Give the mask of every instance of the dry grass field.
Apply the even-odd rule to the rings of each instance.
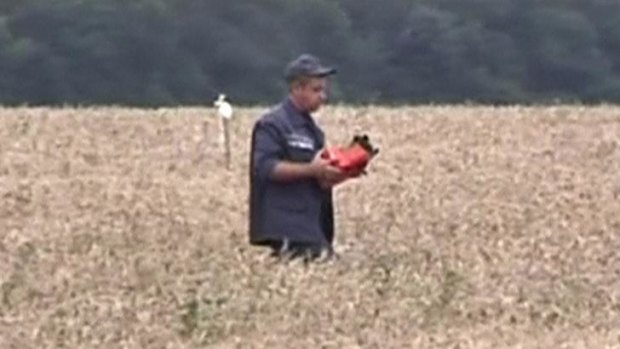
[[[338,260],[324,263],[276,262],[262,249],[247,246],[247,172],[250,128],[263,108],[239,109],[233,124],[233,162],[230,170],[223,169],[223,150],[218,144],[218,127],[212,109],[34,108],[0,108],[0,348],[32,349],[61,348],[620,348],[620,107],[503,107],[451,106],[395,108],[329,106],[318,117],[332,144],[347,142],[354,132],[367,132],[382,150],[366,177],[343,184],[335,190]]]

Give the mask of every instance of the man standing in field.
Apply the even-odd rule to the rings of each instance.
[[[315,56],[304,54],[288,64],[285,71],[285,76],[288,86],[288,95],[283,102],[265,114],[255,123],[252,134],[250,158],[250,210],[249,235],[251,244],[271,247],[275,256],[301,257],[313,259],[325,254],[333,255],[334,219],[332,196],[332,187],[349,177],[319,156],[325,145],[325,136],[310,114],[319,109],[326,101],[328,77],[336,73],[335,68],[323,66]]]

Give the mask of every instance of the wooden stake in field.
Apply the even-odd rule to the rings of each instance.
[[[218,108],[217,112],[219,117],[221,127],[220,138],[222,144],[224,149],[225,155],[226,168],[230,169],[231,158],[230,141],[230,123],[232,118],[233,112],[232,106],[226,101],[226,94],[220,94],[214,104]]]

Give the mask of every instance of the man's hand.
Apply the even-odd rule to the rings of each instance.
[[[349,175],[341,170],[337,167],[332,165],[329,160],[321,157],[322,151],[319,151],[313,160],[310,164],[314,176],[318,181],[322,188],[327,189],[332,187],[344,181],[349,178]]]
[[[319,151],[310,163],[297,163],[286,161],[280,161],[276,164],[270,177],[273,180],[286,182],[291,181],[308,178],[313,178],[317,180],[323,188],[328,189],[352,177],[350,172],[346,172],[331,163],[329,159],[325,159],[321,157],[322,151]]]

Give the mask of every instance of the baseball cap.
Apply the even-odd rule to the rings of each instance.
[[[336,73],[336,69],[332,67],[323,66],[320,61],[316,56],[309,54],[302,54],[288,64],[285,70],[285,79],[290,82],[302,76],[313,77],[325,77]]]

